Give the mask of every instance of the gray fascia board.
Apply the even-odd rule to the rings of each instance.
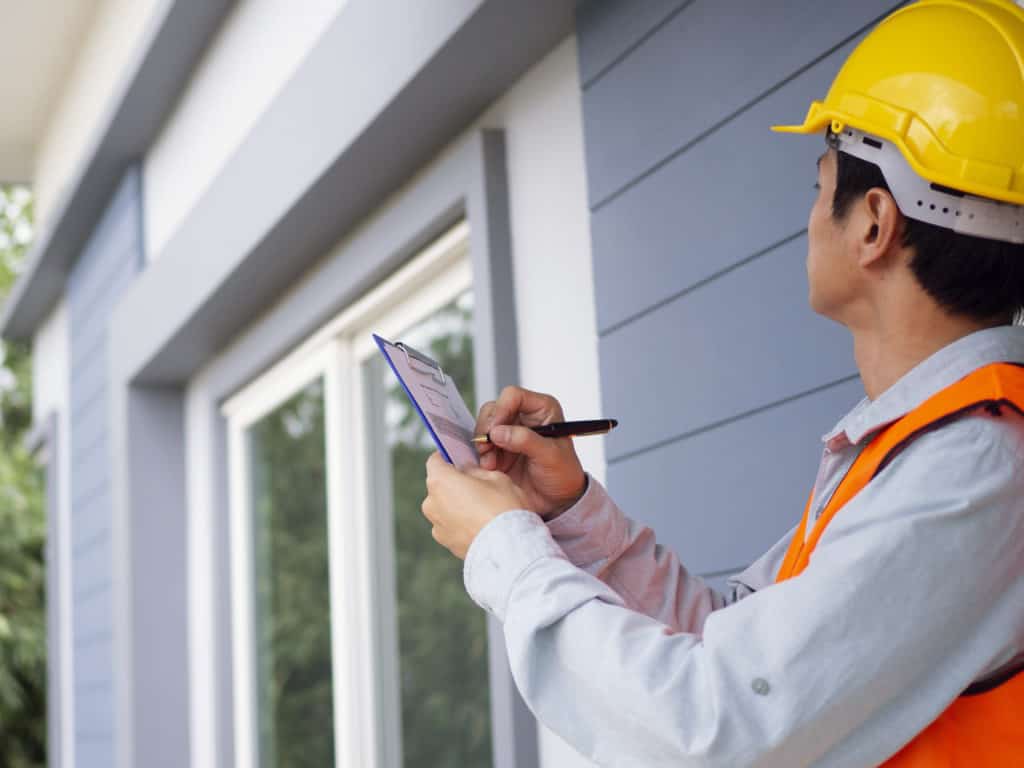
[[[529,68],[573,30],[573,0],[448,0],[431,3],[410,3],[399,0],[350,0],[154,262],[130,289],[114,318],[114,328],[130,337],[121,339],[132,378],[151,384],[180,383],[218,351],[290,284],[407,180]],[[144,326],[128,323],[146,317]]]
[[[198,59],[233,4],[233,0],[164,0],[155,13],[133,61],[113,94],[108,110],[71,180],[58,199],[48,226],[41,231],[26,260],[26,267],[13,288],[0,316],[0,336],[23,341],[31,336],[60,297],[72,266],[128,166],[139,159],[152,143],[184,87]]]

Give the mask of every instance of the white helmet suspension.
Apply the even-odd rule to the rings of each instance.
[[[830,135],[838,150],[871,163],[879,167],[900,210],[906,217],[955,231],[962,234],[1017,244],[1024,244],[1024,207],[958,192],[929,182],[914,171],[895,145],[885,140],[846,126],[839,132]]]

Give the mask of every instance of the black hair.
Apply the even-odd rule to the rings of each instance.
[[[999,241],[958,233],[951,230],[906,217],[902,244],[915,252],[909,266],[919,284],[947,312],[989,324],[1010,324],[1024,316],[1024,245]],[[882,173],[877,165],[838,150],[836,185],[832,206],[833,218],[844,219],[854,201],[873,188],[881,188],[891,193]],[[837,146],[833,136],[826,140],[831,148]]]

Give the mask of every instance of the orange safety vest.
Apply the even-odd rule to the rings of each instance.
[[[901,451],[922,434],[941,427],[962,416],[983,409],[998,417],[1007,407],[1024,415],[1024,365],[994,364],[982,368],[933,396],[908,414],[880,431],[856,459],[813,527],[809,536],[805,537],[811,505],[809,501],[800,525],[792,540],[777,577],[777,582],[797,576],[805,569],[824,530],[837,513]],[[994,679],[973,684],[931,724],[884,765],[893,768],[976,768],[1024,766],[1024,668],[1016,668]]]

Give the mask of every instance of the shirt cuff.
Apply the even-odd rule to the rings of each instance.
[[[547,523],[548,529],[570,562],[595,575],[606,562],[617,555],[628,545],[630,532],[628,520],[611,499],[602,485],[593,478],[588,476],[588,486],[583,496],[573,507]]]
[[[607,492],[588,472],[586,490],[577,502],[559,515],[545,524],[554,537],[569,536],[574,536],[586,529],[588,519],[601,511],[607,498]]]
[[[551,557],[566,559],[562,551],[539,516],[526,510],[511,510],[493,519],[479,532],[468,550],[464,565],[464,583],[469,596],[480,606],[503,622],[505,618],[510,593],[518,578],[540,559]]]

